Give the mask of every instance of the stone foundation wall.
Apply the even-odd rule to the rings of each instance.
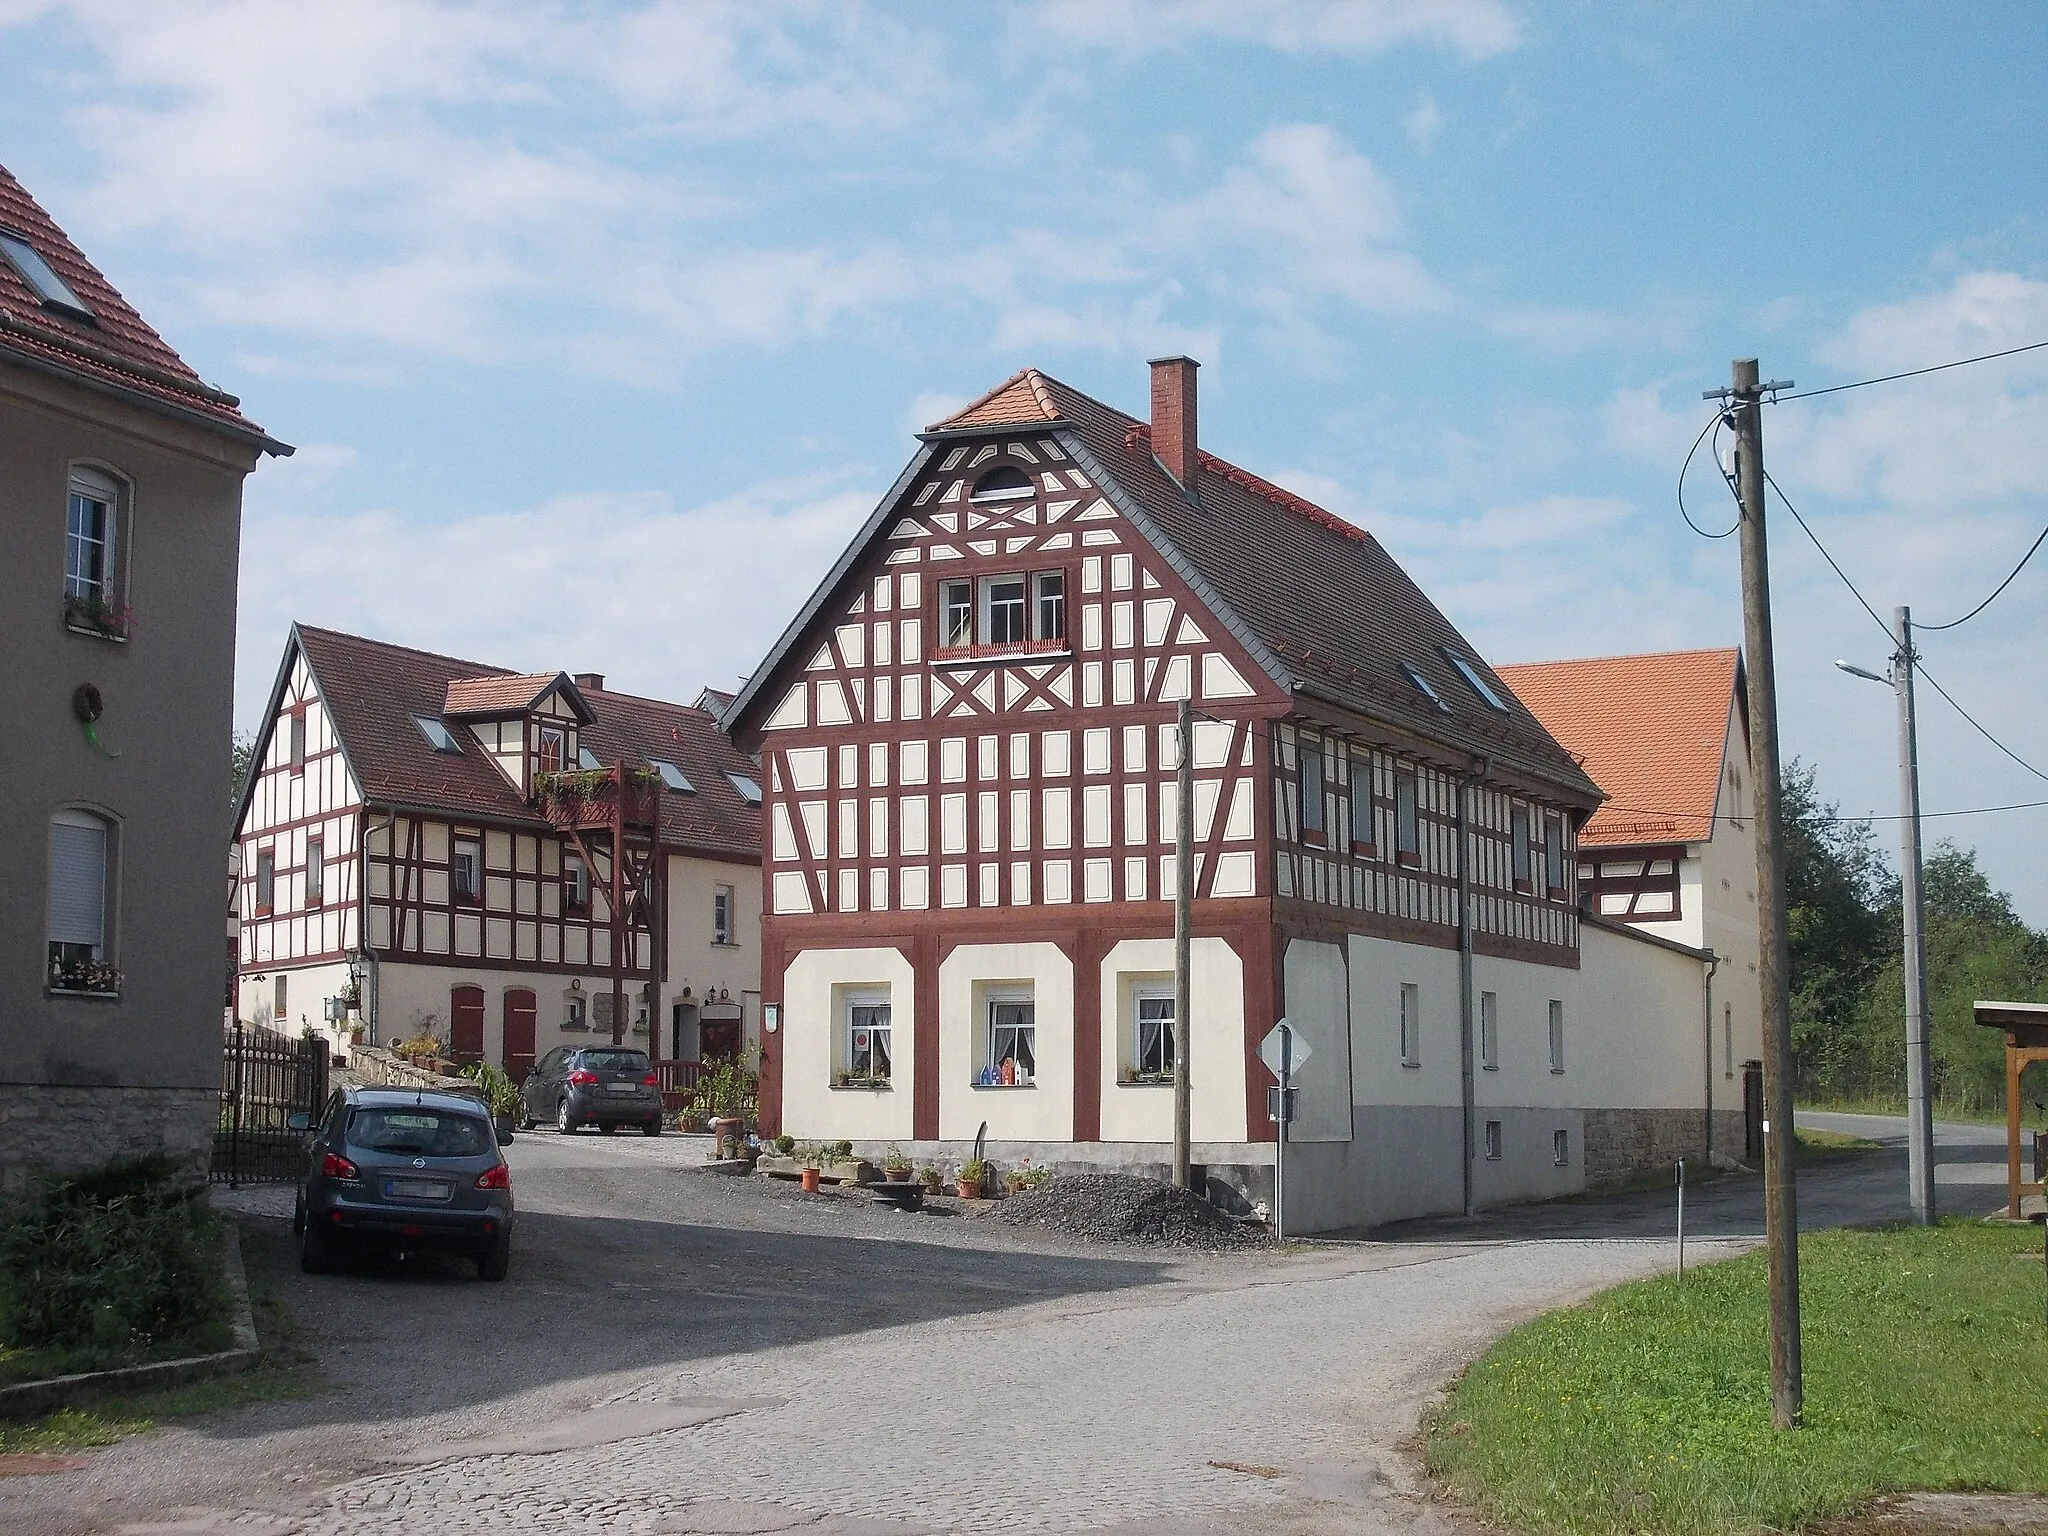
[[[1693,1109],[1591,1109],[1583,1111],[1583,1156],[1586,1189],[1593,1190],[1627,1183],[1654,1175],[1669,1175],[1680,1156],[1692,1162],[1703,1160],[1705,1152],[1705,1111]],[[1714,1114],[1714,1151],[1717,1158],[1743,1159],[1743,1112],[1717,1109]]]
[[[382,1048],[367,1046],[352,1046],[348,1066],[363,1082],[403,1088],[421,1088],[433,1091],[462,1094],[477,1098],[485,1097],[482,1091],[472,1080],[458,1076],[446,1076],[424,1070]]]
[[[72,1172],[119,1157],[165,1152],[178,1159],[196,1183],[206,1179],[213,1131],[219,1112],[219,1096],[216,1090],[0,1084],[0,1202],[14,1202],[27,1193],[36,1174]]]

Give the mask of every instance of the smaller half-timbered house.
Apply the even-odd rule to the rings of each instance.
[[[646,1048],[679,1079],[704,1058],[739,1055],[758,1036],[759,813],[755,763],[735,749],[706,710],[611,692],[599,674],[524,674],[299,624],[290,635],[237,817],[240,1014],[249,1021],[327,1033],[339,1046],[358,1025],[373,1044],[428,1030],[448,1043],[458,1059],[490,1060],[518,1077],[547,1049],[612,1036]]]

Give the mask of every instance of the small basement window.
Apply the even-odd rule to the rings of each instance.
[[[659,774],[666,788],[673,791],[690,794],[696,793],[694,786],[680,768],[674,762],[658,759],[652,759],[651,764]]]
[[[428,715],[416,714],[412,718],[432,748],[438,752],[460,755],[462,751],[461,745],[442,720]]]
[[[1508,706],[1466,658],[1444,647],[1443,652],[1445,657],[1476,694],[1494,711],[1507,712]]]
[[[982,477],[975,485],[970,499],[976,502],[1003,501],[1030,498],[1034,493],[1032,482],[1022,471],[1010,466],[999,466]]]
[[[68,312],[80,318],[94,320],[94,313],[24,236],[0,229],[0,250],[35,292],[44,306]]]
[[[758,805],[762,804],[763,794],[762,789],[757,780],[750,776],[728,771],[726,776],[740,796],[750,804]]]
[[[1451,713],[1450,707],[1429,681],[1413,666],[1407,663],[1401,663],[1401,670],[1410,683],[1440,712],[1447,714]]]

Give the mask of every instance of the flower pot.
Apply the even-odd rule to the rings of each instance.
[[[979,1181],[971,1181],[963,1178],[956,1181],[956,1196],[961,1199],[980,1199],[982,1192],[982,1187]]]
[[[898,1169],[885,1169],[886,1181],[894,1183],[907,1183],[911,1181],[913,1170],[908,1168]]]
[[[809,1193],[818,1191],[820,1186],[820,1169],[813,1167],[808,1167],[802,1170],[800,1177],[802,1191]]]

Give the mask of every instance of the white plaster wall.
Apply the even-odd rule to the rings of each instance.
[[[244,1022],[274,1029],[296,1038],[309,1029],[325,1038],[336,1051],[348,1035],[349,1021],[333,1025],[324,1019],[326,999],[343,994],[349,986],[349,969],[345,962],[298,967],[272,967],[261,972],[265,980],[253,981],[254,971],[241,976],[239,1017]],[[286,1016],[280,1020],[272,1017],[275,977],[287,976]]]
[[[762,882],[760,867],[671,855],[668,870],[668,923],[662,1003],[665,1022],[685,987],[691,988],[690,1002],[700,1004],[724,991],[741,1006],[747,1063],[756,1065],[759,1044]],[[722,883],[734,888],[733,943],[721,945],[713,942],[713,887]],[[664,1022],[663,1055],[670,1048]]]
[[[1247,1137],[1243,962],[1232,946],[1221,937],[1196,937],[1191,943],[1191,993],[1190,1050],[1192,1140],[1242,1143]],[[1171,1142],[1173,1133],[1173,1092],[1169,1085],[1124,1085],[1118,1079],[1128,1053],[1129,978],[1171,976],[1174,967],[1172,939],[1138,939],[1121,941],[1106,955],[1101,972],[1101,1084],[1100,1135],[1104,1142]]]
[[[1349,936],[1350,1015],[1352,1036],[1351,1071],[1355,1104],[1461,1105],[1461,1075],[1459,958],[1456,951],[1354,934]],[[1400,1046],[1400,985],[1413,982],[1420,988],[1421,1020],[1419,1067],[1404,1066]]]
[[[1587,924],[1582,929],[1582,963],[1576,1007],[1567,1002],[1565,1102],[1583,1108],[1702,1108],[1704,1093],[1702,1021],[1704,963],[1662,947]]]
[[[1285,1017],[1311,1053],[1308,1063],[1296,1076],[1296,1118],[1289,1132],[1292,1141],[1350,1141],[1353,1133],[1349,978],[1346,951],[1340,944],[1295,938],[1289,942],[1283,960]]]
[[[446,1042],[452,1031],[451,989],[470,984],[484,992],[484,1055],[495,1066],[503,1063],[504,996],[508,990],[525,989],[535,993],[535,1059],[560,1045],[609,1044],[610,1029],[595,1025],[597,995],[609,995],[612,979],[601,972],[577,976],[524,969],[419,965],[387,962],[378,966],[378,1043],[388,1045],[415,1032],[417,1020],[431,1016],[431,1029]],[[572,980],[580,981],[591,1029],[572,1031],[561,1027],[567,1011],[564,999]],[[639,981],[627,985],[625,1045],[647,1051],[648,1036],[633,1031],[632,1022],[641,1006]],[[365,980],[365,1003],[369,1003],[371,987]]]
[[[1074,977],[1072,964],[1056,943],[960,945],[941,963],[939,975],[940,1043],[940,1139],[972,1139],[985,1120],[990,1138],[1008,1141],[1071,1141],[1073,1133]],[[1031,1087],[981,1088],[975,1082],[982,1064],[985,1005],[983,987],[990,985],[1029,988],[1033,997],[1038,1075]]]
[[[915,978],[911,961],[894,948],[805,949],[788,965],[783,981],[782,1122],[786,1132],[800,1139],[908,1142],[912,1139],[915,1077]],[[832,1086],[841,1027],[835,991],[847,987],[888,989],[891,1004],[892,1083],[887,1090],[837,1089]]]
[[[1584,1078],[1574,1073],[1594,1051],[1598,1026],[1583,1018],[1584,972],[1484,956],[1474,956],[1474,1010],[1475,1102],[1481,1106],[1560,1107],[1584,1101],[1574,1096]],[[1480,1046],[1480,993],[1492,990],[1498,997],[1498,1069],[1485,1069]],[[1549,1003],[1553,998],[1565,1004],[1565,1074],[1553,1074],[1549,1066]],[[1588,928],[1582,924],[1582,959]]]

